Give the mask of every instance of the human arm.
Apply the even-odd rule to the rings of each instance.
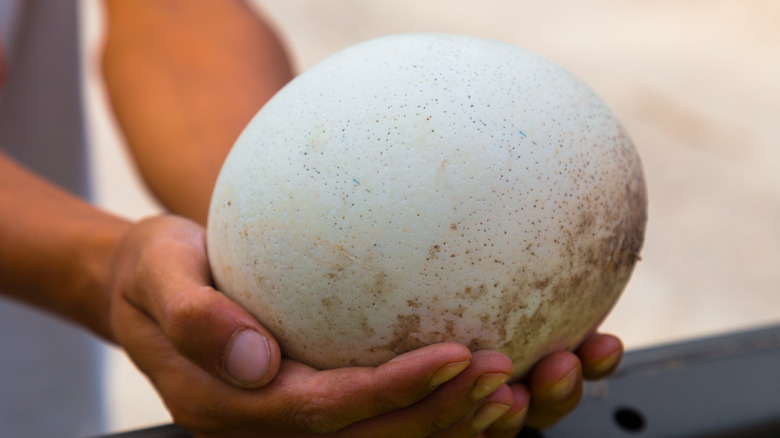
[[[292,68],[280,41],[270,26],[243,1],[226,0],[189,2],[165,0],[106,0],[105,5],[108,25],[102,63],[106,86],[113,111],[125,137],[127,145],[147,185],[169,211],[205,223],[211,191],[223,161],[238,135],[251,118],[272,95],[292,78]]]
[[[108,342],[116,342],[133,327],[117,325],[111,314],[123,306],[137,306],[125,298],[133,291],[137,297],[150,290],[145,288],[152,280],[158,286],[183,290],[209,288],[208,275],[196,275],[208,271],[207,265],[197,265],[190,259],[173,258],[143,270],[147,258],[155,260],[200,243],[201,227],[183,219],[162,217],[139,223],[133,223],[100,210],[35,175],[4,155],[0,154],[0,271],[0,292],[85,327]],[[226,378],[224,360],[212,368],[205,356],[226,357],[226,344],[219,339],[236,332],[242,320],[255,321],[238,306],[225,299],[209,334],[198,339],[200,355],[192,360],[220,377]],[[278,355],[272,351],[267,365],[270,376],[278,364]],[[149,223],[170,222],[167,227],[148,233]],[[186,341],[177,344],[177,348],[188,351],[190,345]],[[187,330],[187,321],[177,324]],[[269,349],[278,348],[272,342]],[[258,328],[269,339],[269,334]]]
[[[0,289],[6,294],[81,324],[107,340],[114,340],[109,317],[109,297],[105,292],[113,250],[131,225],[118,217],[97,211],[86,203],[39,178],[4,155],[0,154],[0,246]]]

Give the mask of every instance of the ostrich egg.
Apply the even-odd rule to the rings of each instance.
[[[321,369],[377,365],[407,351],[440,341],[459,342],[473,350],[490,349],[506,353],[514,362],[516,378],[525,374],[536,361],[553,351],[576,348],[604,319],[627,284],[644,239],[647,206],[645,183],[640,160],[626,130],[601,99],[585,84],[557,65],[518,47],[480,38],[438,34],[402,34],[373,39],[345,49],[298,76],[272,98],[244,129],[223,165],[211,201],[207,232],[208,253],[216,287],[248,310],[275,335],[285,356]]]

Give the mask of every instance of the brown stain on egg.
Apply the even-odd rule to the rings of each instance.
[[[455,296],[462,299],[466,300],[470,302],[475,302],[479,301],[484,298],[488,291],[487,285],[483,283],[476,286],[466,285],[460,293],[456,293]]]
[[[345,268],[343,266],[339,265],[334,265],[332,270],[331,270],[326,274],[328,278],[332,280],[343,276]]]
[[[441,247],[442,246],[438,244],[434,244],[429,248],[428,255],[428,259],[425,260],[431,260],[437,257],[438,254],[442,251]]]
[[[424,346],[428,344],[418,338],[421,327],[421,319],[420,315],[414,314],[399,314],[393,328],[393,338],[387,343],[376,348],[383,350],[388,350],[397,355],[405,353]]]

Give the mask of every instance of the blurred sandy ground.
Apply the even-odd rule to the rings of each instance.
[[[468,34],[501,40],[530,49],[567,68],[591,85],[607,102],[627,126],[644,161],[650,196],[650,217],[643,257],[622,299],[603,327],[622,336],[629,349],[780,322],[780,26],[780,2],[769,0],[589,0],[520,1],[516,0],[259,0],[255,3],[278,24],[300,71],[338,50],[363,39],[399,32],[428,31]],[[94,150],[99,204],[132,218],[159,211],[135,179],[106,109],[94,63],[90,57],[86,91],[90,106],[90,134]],[[109,372],[112,430],[130,429],[169,421],[168,415],[149,386],[120,353],[113,353]],[[100,33],[100,14],[93,0],[81,0],[88,25],[84,40],[92,56]]]

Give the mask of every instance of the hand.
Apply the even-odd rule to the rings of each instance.
[[[336,436],[423,436],[469,437],[486,428],[488,437],[514,436],[525,419],[534,426],[558,419],[574,407],[581,391],[580,360],[588,375],[598,376],[618,362],[622,349],[614,350],[613,337],[595,336],[575,354],[558,352],[542,361],[533,371],[527,384],[505,384],[512,372],[511,362],[503,354],[487,351],[472,353],[458,344],[436,344],[406,354],[376,368],[365,367],[318,371],[299,363],[282,359],[274,338],[243,309],[212,288],[205,251],[203,227],[176,217],[161,217],[141,222],[127,235],[117,253],[113,271],[112,325],[116,339],[155,385],[177,424],[199,436],[255,436],[258,431],[267,431],[266,436],[303,436],[332,433]],[[550,387],[566,386],[564,390],[551,395]],[[575,383],[557,384],[560,379],[573,377]]]
[[[405,354],[379,367],[347,368],[321,372],[299,363],[281,359],[279,348],[271,335],[239,306],[211,288],[202,226],[174,217],[159,217],[139,223],[127,234],[116,253],[112,271],[113,292],[111,310],[114,336],[155,386],[178,424],[199,436],[255,436],[258,431],[268,431],[267,436],[297,436],[333,432],[340,436],[431,436],[437,432],[447,436],[475,436],[473,417],[483,405],[491,407],[476,425],[482,428],[513,404],[512,392],[505,383],[513,371],[511,363],[504,355],[493,352],[472,353],[459,344],[438,344]]]
[[[563,418],[577,406],[583,394],[583,380],[598,380],[611,375],[617,368],[624,352],[624,348],[619,338],[606,334],[595,334],[585,341],[574,353],[563,351],[554,353],[546,357],[536,364],[524,381],[510,385],[514,394],[515,403],[509,411],[488,429],[487,436],[491,438],[514,437],[519,431],[523,424],[537,429],[543,429],[551,426]]]

